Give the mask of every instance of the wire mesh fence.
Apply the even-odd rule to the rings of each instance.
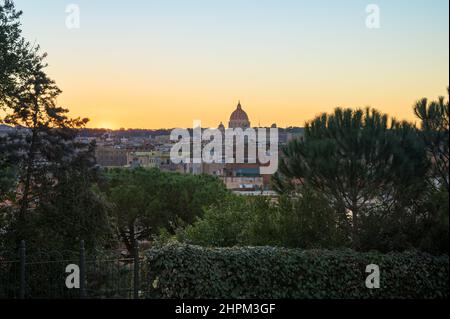
[[[17,299],[21,298],[34,299],[74,299],[83,298],[110,299],[114,298],[121,299],[136,299],[145,296],[144,287],[142,279],[147,277],[136,245],[133,256],[122,256],[116,252],[106,251],[84,251],[84,243],[81,243],[79,252],[52,252],[40,251],[26,252],[25,243],[23,243],[15,259],[0,253],[0,299]],[[72,287],[67,284],[68,278],[71,274],[68,270],[68,265],[74,265],[79,271],[79,287]]]
[[[13,299],[19,298],[19,277],[20,279],[19,272],[19,260],[14,260],[10,261],[2,260],[0,256],[0,298],[15,298]]]

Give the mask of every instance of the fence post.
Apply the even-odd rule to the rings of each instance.
[[[139,299],[139,290],[140,284],[139,265],[140,261],[139,254],[139,247],[138,242],[136,239],[134,242],[133,257],[134,255],[134,271],[133,298],[135,299]]]
[[[85,264],[85,244],[84,240],[81,240],[80,245],[80,254],[79,258],[80,258],[79,262],[80,272],[80,298],[86,298],[86,290],[85,283],[86,285]]]
[[[26,273],[26,268],[25,270],[26,264],[25,266],[26,260],[26,245],[24,240],[22,240],[20,244],[19,254],[20,256],[20,285],[19,298],[21,299],[25,299],[26,291],[26,277],[25,279]]]

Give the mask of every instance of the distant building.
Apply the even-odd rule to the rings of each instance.
[[[240,164],[236,163],[237,164],[226,164],[223,170],[222,180],[223,180],[227,188],[232,190],[239,191],[261,191],[270,189],[270,175],[262,175],[260,172],[260,164],[254,164],[244,163]]]
[[[171,162],[168,164],[162,164],[161,163],[160,170],[166,172],[171,172],[183,174],[186,172],[186,169],[184,164],[175,164]]]
[[[170,158],[170,153],[174,143],[170,138],[170,131],[162,130],[149,134],[145,132],[127,132],[127,134],[116,134],[112,132],[107,132],[100,137],[92,137],[97,141],[96,157],[99,164],[106,167],[153,168],[158,168],[164,171],[192,174],[204,174],[216,176],[222,180],[228,189],[243,195],[259,195],[273,196],[271,189],[271,175],[261,175],[261,167],[269,165],[260,163],[258,153],[250,152],[248,146],[255,142],[258,147],[265,147],[269,156],[269,150],[275,142],[280,146],[285,145],[291,140],[303,138],[304,132],[303,128],[292,127],[278,130],[278,135],[276,141],[270,132],[270,128],[274,129],[278,128],[275,123],[268,127],[259,127],[255,136],[251,131],[247,134],[245,139],[239,138],[227,134],[226,126],[221,122],[218,128],[222,134],[222,159],[220,163],[193,163],[193,154],[186,155],[191,160],[178,164],[173,163]],[[239,128],[245,130],[251,127],[250,118],[239,102],[229,118],[228,126],[231,130]],[[225,164],[227,152],[236,157],[239,147],[244,148],[244,163]],[[193,140],[189,140],[185,146],[193,150]],[[262,129],[266,130],[265,139],[258,134]],[[10,128],[0,126],[0,133]],[[90,137],[85,137],[86,142],[90,142]],[[203,146],[209,141],[202,141]],[[233,145],[233,149],[226,148]]]
[[[223,177],[222,179],[224,182],[228,190],[229,189],[235,191],[259,191],[264,190],[264,187],[263,178],[258,176],[253,176],[255,177]]]
[[[239,102],[237,106],[237,108],[231,115],[229,123],[229,128],[234,128],[232,129],[239,128],[246,129],[251,127],[251,124],[249,118],[247,114],[243,109],[240,102]]]
[[[124,167],[127,163],[127,151],[123,149],[120,149],[112,147],[97,147],[95,150],[95,154],[96,160],[98,165],[105,167]]]
[[[203,169],[204,166],[203,163],[194,163],[190,162],[192,163],[186,163],[185,166],[185,173],[188,174],[199,175],[204,174]]]
[[[169,143],[170,141],[170,135],[157,135],[159,136],[155,136],[154,139],[155,142],[163,144],[165,143]]]
[[[151,152],[129,152],[127,155],[127,165],[133,168],[139,167],[148,168],[159,168],[164,161],[164,159],[162,153],[154,151],[149,151]]]
[[[225,164],[219,163],[203,163],[202,167],[202,171],[204,174],[218,176],[223,176],[224,174],[224,172]]]
[[[274,191],[270,190],[260,191],[261,190],[253,191],[240,190],[236,191],[236,190],[232,192],[234,193],[242,196],[263,196],[268,197],[272,199],[272,201],[277,202],[278,193]]]

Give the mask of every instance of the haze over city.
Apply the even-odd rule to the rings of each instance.
[[[380,29],[369,29],[366,25],[366,0],[336,1],[332,0],[310,1],[215,1],[195,0],[148,1],[134,0],[124,2],[100,0],[95,1],[79,0],[80,29],[69,29],[65,26],[67,1],[40,0],[39,6],[28,0],[16,0],[17,7],[23,10],[22,22],[25,37],[39,44],[48,55],[49,73],[63,91],[59,102],[71,110],[71,115],[91,118],[89,127],[118,128],[155,128],[192,127],[192,120],[201,120],[204,126],[216,127],[221,121],[225,122],[240,99],[251,118],[252,124],[288,126],[301,126],[319,113],[332,111],[336,107],[374,107],[397,118],[415,121],[411,106],[422,96],[432,98],[445,94],[449,76],[448,0],[418,1],[376,1],[380,8]]]

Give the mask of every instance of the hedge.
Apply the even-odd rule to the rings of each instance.
[[[147,289],[149,298],[182,299],[215,298],[236,299],[277,299],[284,298],[307,299],[343,299],[376,298],[389,299],[393,298],[412,299],[449,298],[449,260],[448,256],[437,257],[417,252],[384,254],[376,253],[360,253],[349,250],[336,251],[289,249],[265,247],[207,248],[177,244],[171,244],[166,246],[149,250],[146,255],[146,264],[148,268]],[[380,266],[380,289],[367,289],[366,284],[366,267],[369,263]]]

